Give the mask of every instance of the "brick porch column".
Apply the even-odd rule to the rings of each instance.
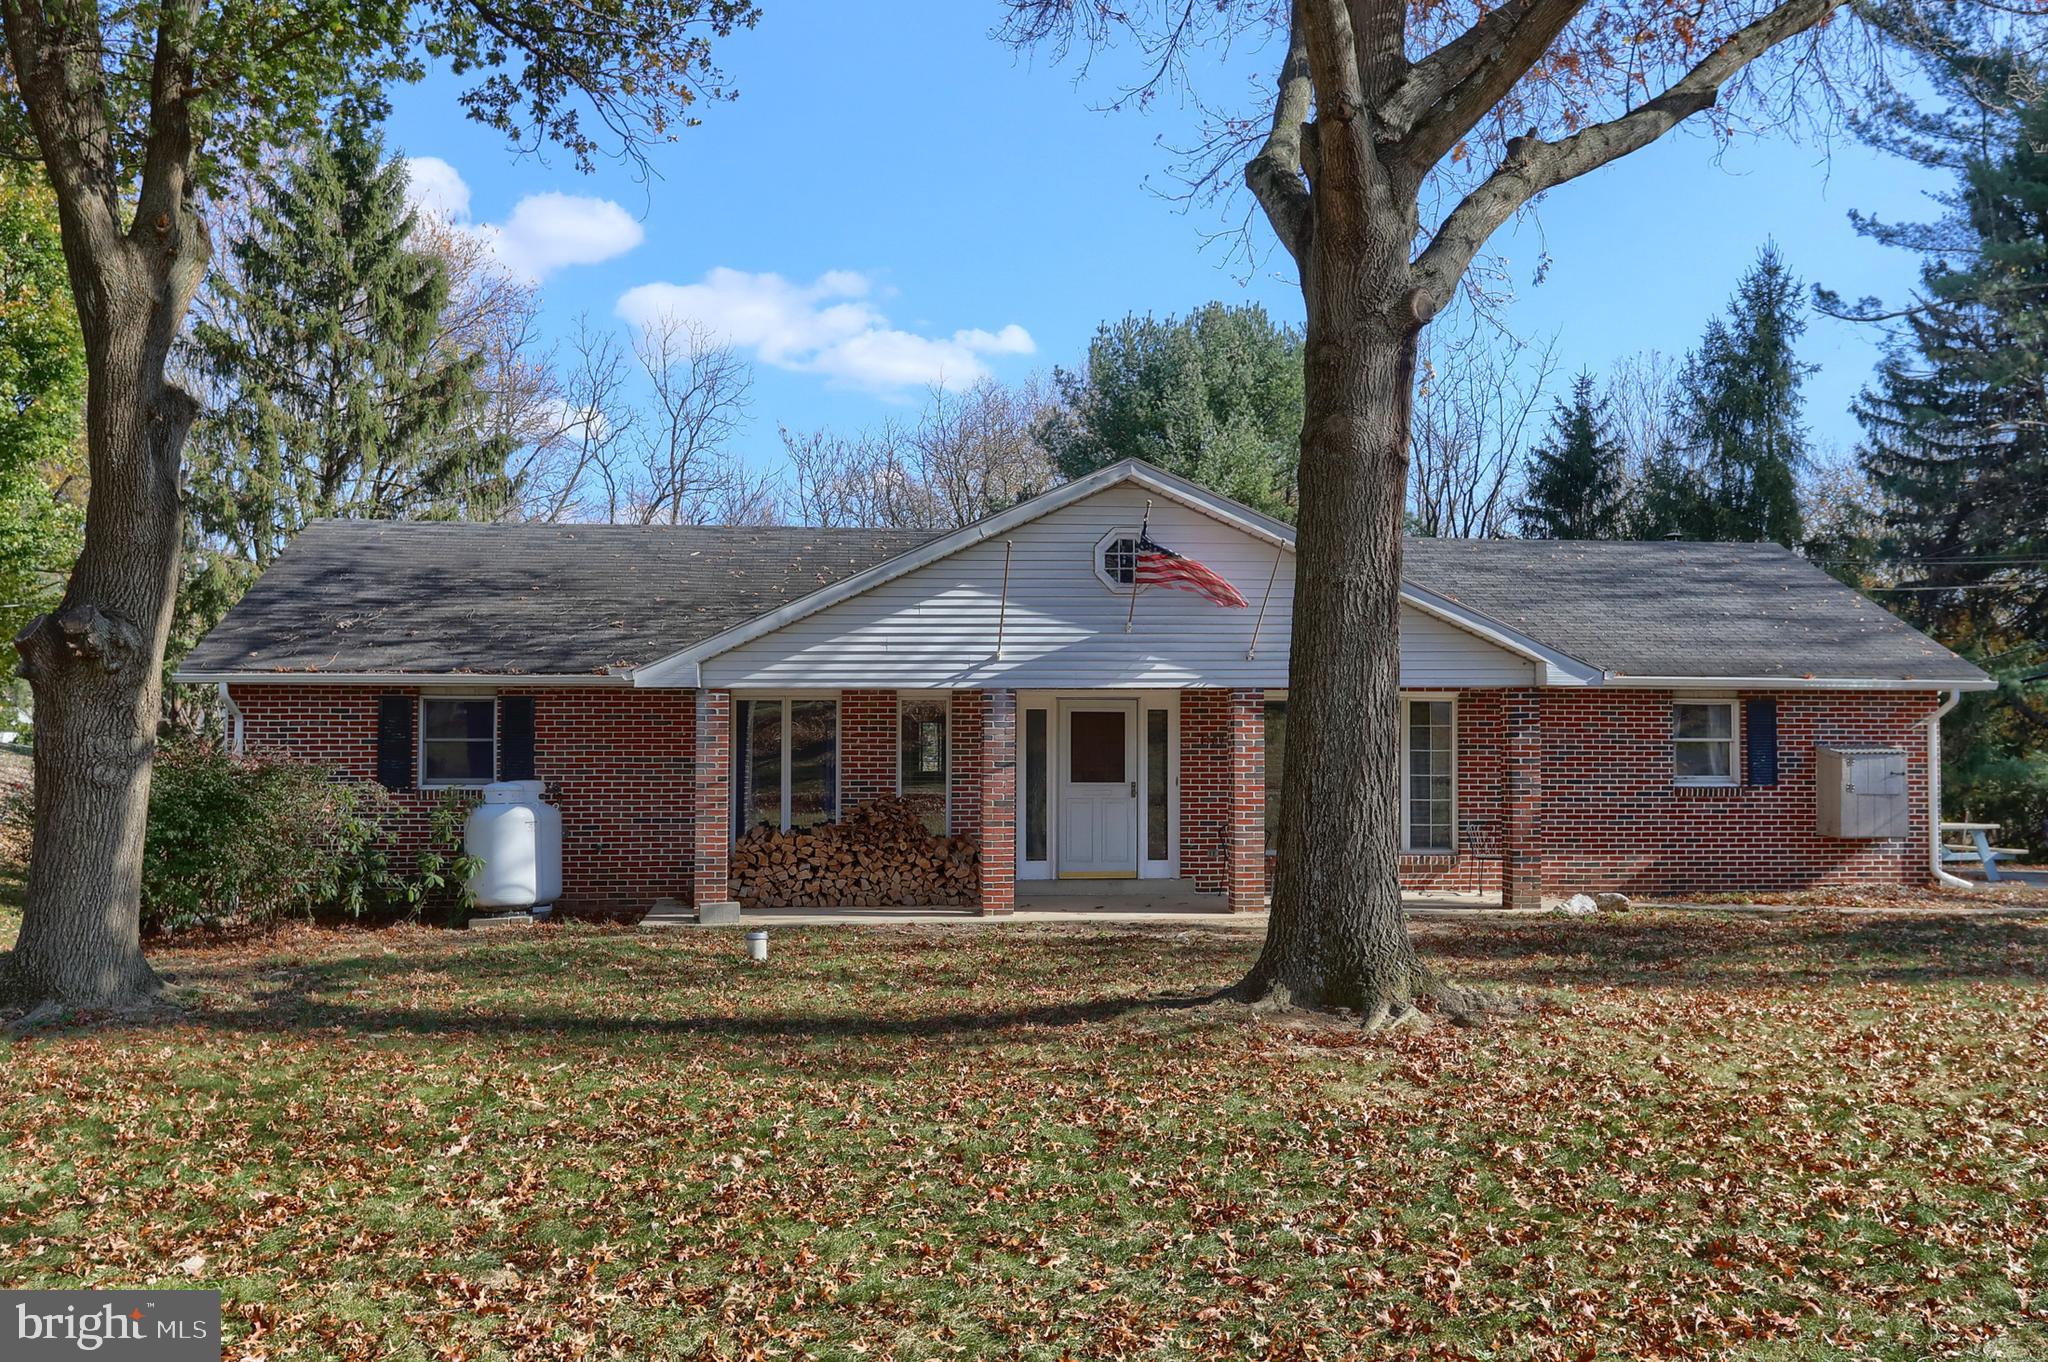
[[[1015,909],[1017,785],[1017,711],[1015,690],[993,689],[981,692],[982,708],[979,750],[974,759],[978,781],[980,849],[980,911],[985,915],[1007,915]]]
[[[1501,840],[1503,908],[1540,908],[1543,885],[1542,755],[1541,691],[1515,690],[1503,692],[1503,774]]]
[[[695,746],[692,769],[693,860],[693,901],[701,922],[738,920],[739,908],[730,895],[730,843],[732,812],[732,698],[729,690],[698,689],[695,700]]]
[[[1227,904],[1232,912],[1258,912],[1266,908],[1265,838],[1264,690],[1231,690],[1227,699],[1226,738],[1228,745],[1229,799],[1224,851]]]

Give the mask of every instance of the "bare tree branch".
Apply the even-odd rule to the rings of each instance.
[[[1648,145],[1687,117],[1712,107],[1723,85],[1775,45],[1828,19],[1847,0],[1790,0],[1738,30],[1659,95],[1626,114],[1551,143],[1525,137],[1511,140],[1501,166],[1454,207],[1414,265],[1419,316],[1429,316],[1446,302],[1468,264],[1493,231],[1538,194]]]
[[[1395,152],[1418,176],[1437,164],[1529,71],[1583,7],[1587,0],[1513,0],[1479,19],[1466,33],[1414,66],[1389,103],[1382,136],[1399,136]]]
[[[1271,128],[1262,146],[1245,166],[1245,182],[1258,200],[1282,245],[1299,261],[1311,224],[1310,193],[1303,179],[1302,133],[1310,111],[1312,84],[1299,0],[1289,27],[1288,49],[1278,77],[1278,90]]]

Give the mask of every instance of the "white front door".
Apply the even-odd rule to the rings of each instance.
[[[1077,701],[1060,702],[1057,871],[1064,878],[1136,878],[1138,861],[1137,701],[1131,700]]]

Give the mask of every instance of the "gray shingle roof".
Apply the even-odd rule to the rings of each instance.
[[[668,527],[321,520],[308,526],[182,664],[181,672],[238,672],[590,674],[655,661],[930,539],[929,532],[761,527]]]
[[[1686,677],[1852,678],[1904,681],[1972,681],[1983,677],[1978,669],[1792,552],[1774,544],[1409,539],[1404,574],[1412,584],[1455,600],[1553,649],[1620,675]]]
[[[929,540],[929,533],[906,531],[320,521],[309,527],[182,665],[183,674],[263,672],[585,674],[650,663]],[[1407,580],[1591,666],[1633,676],[1821,678],[1932,682],[1977,680],[1977,669],[1790,552],[1773,545],[1413,539],[1407,544]]]

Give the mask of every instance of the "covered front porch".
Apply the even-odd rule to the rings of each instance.
[[[976,688],[954,690],[698,691],[695,724],[693,889],[697,905],[793,908],[849,906],[830,901],[746,903],[734,891],[733,844],[752,830],[794,832],[833,822],[875,799],[899,799],[919,816],[930,836],[969,840],[979,851],[975,911],[989,916],[1015,912],[1020,891],[1043,886],[1049,899],[1074,886],[1093,897],[1199,898],[1190,911],[1256,912],[1264,906],[1266,826],[1263,690],[1160,689],[1051,691]]]
[[[700,918],[770,917],[905,920],[903,914],[1100,916],[1256,913],[1265,910],[1270,886],[1270,801],[1284,748],[1285,694],[1256,688],[700,690],[695,700],[693,891]],[[1533,836],[1503,838],[1504,768],[1497,744],[1458,744],[1461,708],[1480,737],[1496,731],[1509,707],[1500,692],[1473,692],[1467,703],[1443,693],[1403,698],[1404,882],[1418,907],[1481,907],[1502,902],[1501,844],[1533,847]],[[847,893],[839,880],[798,865],[793,892],[763,893],[735,861],[780,833],[787,846],[826,845],[841,866],[866,853],[802,834],[820,832],[877,800],[895,801],[939,845],[970,847],[976,864],[965,894]],[[894,883],[886,869],[859,869],[858,881]]]

